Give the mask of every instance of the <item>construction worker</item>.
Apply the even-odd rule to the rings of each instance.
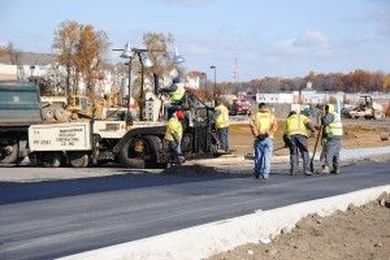
[[[273,147],[273,134],[277,129],[277,123],[273,114],[267,107],[265,103],[260,103],[258,107],[258,111],[252,118],[250,125],[251,131],[255,138],[254,146],[255,154],[254,163],[255,165],[254,170],[254,174],[256,179],[260,178],[266,180],[268,180],[271,169],[271,159]]]
[[[220,140],[220,148],[221,152],[225,153],[229,151],[228,133],[229,123],[229,111],[227,107],[225,106],[221,100],[216,100],[216,105],[215,109],[216,113],[215,123],[215,127],[217,131],[219,142]]]
[[[328,174],[330,173],[335,174],[339,174],[339,157],[341,146],[341,140],[343,133],[343,127],[340,114],[334,111],[334,104],[327,104],[325,107],[325,114],[321,120],[321,124],[323,128],[324,134],[324,142],[323,147],[324,151],[324,160],[325,160],[322,172],[324,174]],[[333,167],[332,171],[330,171],[331,164]]]
[[[184,159],[180,157],[182,153],[181,150],[181,142],[183,133],[183,129],[182,125],[181,120],[183,120],[185,116],[183,112],[184,111],[178,110],[173,113],[172,114],[167,124],[165,137],[164,139],[169,142],[168,143],[170,148],[171,153],[171,157],[170,161],[171,165],[180,165]]]
[[[304,174],[309,176],[313,174],[312,173],[309,168],[309,156],[308,145],[309,131],[314,134],[315,129],[308,117],[293,110],[290,113],[284,123],[284,134],[283,138],[287,147],[289,148],[290,154],[290,174],[295,175],[297,174],[299,159],[299,154],[300,152],[303,162],[303,170]]]
[[[174,112],[177,109],[181,107],[183,100],[185,96],[185,89],[184,85],[180,81],[180,77],[178,76],[172,79],[172,84],[170,87],[161,89],[160,92],[165,92],[169,94],[169,101],[170,102],[165,105],[166,109],[165,113],[168,118],[170,118],[170,114]]]

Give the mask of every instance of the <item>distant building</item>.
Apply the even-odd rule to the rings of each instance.
[[[191,88],[195,89],[199,89],[204,83],[206,79],[206,75],[204,72],[196,71],[191,71],[186,75],[185,80],[185,86]]]
[[[17,80],[18,74],[17,66],[16,65],[0,64],[0,80]]]

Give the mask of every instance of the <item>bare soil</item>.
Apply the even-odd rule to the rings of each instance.
[[[238,247],[233,250],[219,254],[210,258],[212,260],[245,259],[284,259],[288,260],[293,259],[379,259],[390,260],[390,201],[388,198],[386,206],[382,206],[375,202],[370,203],[361,207],[350,206],[346,212],[338,212],[328,217],[322,218],[317,215],[309,216],[301,220],[291,232],[279,235],[275,240],[268,244],[249,244]]]
[[[344,126],[345,134],[343,137],[343,148],[361,148],[365,147],[390,146],[390,119],[383,120],[385,121],[363,120],[344,120]],[[243,124],[234,124],[229,127],[229,137],[230,147],[234,152],[236,154],[243,155],[252,152],[253,144],[254,140],[248,124],[241,123]],[[283,132],[281,128],[282,122],[280,119],[279,124],[279,129],[274,137],[274,151],[284,145],[282,140]],[[288,149],[283,149],[275,152],[275,155],[288,155]],[[309,139],[309,144],[312,151],[316,140],[316,136]],[[388,140],[382,141],[380,136],[386,133],[389,137]]]

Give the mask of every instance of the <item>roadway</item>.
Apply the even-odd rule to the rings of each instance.
[[[120,175],[89,178],[26,183],[14,182],[0,182],[0,259],[49,259],[134,240],[204,223],[246,214],[258,209],[269,209],[309,200],[316,199],[380,185],[390,184],[390,161],[386,162],[366,162],[345,166],[341,175],[335,176],[290,176],[286,174],[286,165],[274,168],[277,173],[273,174],[268,182],[255,180],[247,169],[240,174],[203,174],[201,169],[195,174],[178,173],[174,174],[127,171]],[[6,172],[8,168],[0,168],[0,174]],[[22,172],[31,168],[20,168]],[[106,170],[119,171],[115,168]]]

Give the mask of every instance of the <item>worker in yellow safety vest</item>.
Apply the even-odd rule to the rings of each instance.
[[[165,104],[165,112],[166,118],[170,118],[172,113],[177,109],[181,109],[182,104],[184,100],[186,91],[185,88],[184,84],[179,81],[181,81],[179,76],[178,76],[172,79],[172,85],[169,87],[160,89],[161,94],[162,93],[168,93],[169,95],[169,100],[170,101]]]
[[[303,162],[303,173],[308,176],[313,175],[309,168],[309,160],[308,139],[311,134],[315,132],[315,129],[308,117],[293,110],[292,110],[284,123],[284,134],[283,138],[286,146],[289,148],[290,154],[290,174],[295,175],[297,174],[299,158],[299,154],[300,152]]]
[[[216,104],[215,111],[216,112],[215,119],[215,127],[217,131],[218,137],[220,143],[220,147],[219,147],[222,153],[230,152],[229,151],[228,133],[229,123],[229,111],[227,107],[225,106],[221,100],[216,100]]]
[[[171,165],[179,165],[184,161],[184,157],[182,157],[181,146],[181,142],[183,134],[183,127],[181,121],[182,120],[184,119],[185,115],[183,111],[177,110],[176,112],[172,114],[170,119],[168,121],[166,128],[165,140],[167,141],[170,148],[171,155],[170,162]]]
[[[254,147],[255,152],[254,165],[254,174],[256,179],[260,179],[268,180],[271,169],[271,161],[273,146],[273,135],[277,130],[277,123],[274,114],[270,111],[265,103],[259,103],[258,112],[251,118],[250,126],[252,133],[255,138]]]
[[[324,130],[324,142],[323,146],[324,158],[325,161],[323,167],[322,174],[328,174],[330,173],[335,174],[340,174],[339,165],[339,161],[341,146],[341,141],[343,134],[343,126],[340,114],[335,111],[333,104],[327,104],[325,107],[325,114],[321,120],[321,124]],[[331,164],[333,167],[332,171],[330,171]]]

